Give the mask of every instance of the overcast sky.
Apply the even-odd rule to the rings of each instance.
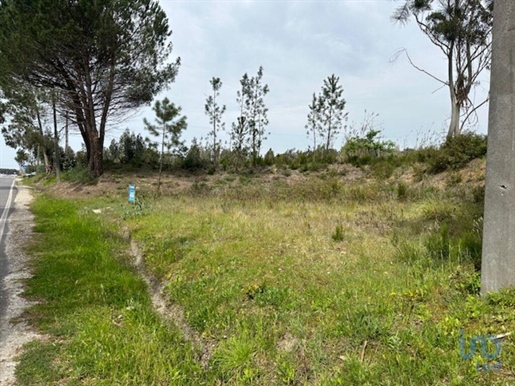
[[[304,128],[312,93],[319,92],[324,79],[333,73],[340,78],[349,118],[348,125],[358,125],[363,119],[365,110],[379,114],[375,122],[378,128],[383,128],[383,137],[393,140],[402,147],[417,145],[430,133],[432,138],[446,130],[450,114],[449,91],[434,80],[413,68],[402,55],[393,63],[392,58],[399,49],[406,48],[414,62],[440,78],[445,79],[446,62],[443,55],[412,22],[405,26],[391,24],[390,16],[401,2],[386,0],[293,1],[247,1],[243,0],[223,1],[183,1],[159,0],[169,18],[172,30],[173,58],[180,56],[182,62],[176,82],[158,98],[167,97],[183,108],[183,112],[188,118],[188,128],[184,135],[188,145],[193,137],[205,137],[209,129],[208,119],[204,112],[205,99],[210,92],[209,80],[213,77],[220,77],[223,83],[219,102],[228,106],[224,119],[228,131],[237,115],[236,93],[240,86],[239,81],[244,73],[254,76],[261,65],[264,69],[263,81],[271,89],[265,99],[270,123],[268,129],[271,133],[263,145],[264,152],[271,148],[277,153],[293,148],[306,150],[310,143]],[[106,145],[126,128],[143,133],[143,117],[153,121],[153,113],[149,107],[142,109],[137,117],[125,122],[109,133]],[[18,167],[13,159],[14,151],[4,146],[3,137],[0,141],[0,167]],[[486,133],[487,105],[480,110],[477,132]],[[489,86],[487,72],[477,92],[477,101],[481,100]],[[80,137],[76,134],[71,142],[75,149],[80,148]],[[338,149],[344,141],[342,136],[335,145]]]

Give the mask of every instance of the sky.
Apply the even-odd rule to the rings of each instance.
[[[166,13],[173,33],[171,39],[174,46],[171,59],[182,58],[177,80],[156,99],[167,97],[181,107],[188,120],[188,127],[183,136],[188,145],[193,138],[205,138],[210,130],[209,120],[204,111],[205,100],[211,92],[210,78],[219,77],[223,83],[218,101],[228,108],[223,118],[228,132],[238,113],[236,96],[243,74],[255,76],[260,66],[264,68],[263,82],[271,88],[265,99],[268,111],[270,135],[261,148],[264,153],[271,147],[276,153],[291,149],[306,150],[311,143],[306,134],[305,125],[313,93],[319,93],[324,79],[333,74],[340,78],[348,114],[347,129],[360,127],[366,112],[378,114],[374,122],[376,129],[382,129],[382,137],[395,141],[402,148],[415,146],[441,138],[446,131],[450,115],[449,93],[447,88],[410,65],[406,57],[402,55],[393,60],[399,50],[406,49],[414,63],[440,78],[445,80],[446,60],[441,51],[411,22],[404,26],[392,23],[390,16],[403,1],[379,0],[294,1],[230,0],[159,0],[160,5]],[[146,136],[142,119],[154,120],[153,110],[148,106],[109,131],[106,146],[126,128]],[[0,167],[17,167],[14,150],[8,148],[0,138]],[[475,131],[486,134],[488,106],[480,109]],[[489,73],[484,73],[475,96],[477,101],[483,100],[489,87]],[[72,148],[81,149],[80,135],[71,136]],[[334,148],[340,148],[344,141],[344,135],[339,135]],[[226,132],[221,139],[229,140]]]

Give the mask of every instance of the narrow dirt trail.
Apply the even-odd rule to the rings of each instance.
[[[146,283],[155,310],[161,318],[172,321],[178,327],[185,339],[193,344],[197,348],[199,355],[197,359],[204,368],[207,368],[215,346],[215,342],[204,338],[188,325],[183,309],[178,305],[169,303],[164,295],[165,285],[150,275],[145,267],[143,254],[136,242],[132,239],[128,230],[126,230],[126,236],[130,243],[130,253],[133,258],[133,264]]]

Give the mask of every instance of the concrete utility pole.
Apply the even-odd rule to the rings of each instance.
[[[494,16],[491,77],[486,178],[485,204],[481,280],[481,290],[482,294],[498,290],[515,285],[515,0],[495,0],[494,9]]]

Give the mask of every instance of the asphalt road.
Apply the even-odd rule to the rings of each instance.
[[[7,222],[8,218],[12,211],[12,206],[16,193],[16,189],[14,185],[15,177],[13,176],[0,175],[0,283],[3,283],[0,287],[0,320],[4,315],[6,310],[8,297],[4,285],[4,279],[9,272],[9,268],[5,251],[5,236],[9,230]]]

